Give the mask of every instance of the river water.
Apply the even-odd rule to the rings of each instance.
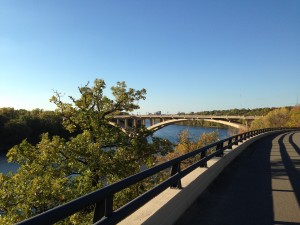
[[[201,134],[216,131],[218,132],[220,139],[223,139],[229,137],[229,129],[211,128],[198,127],[194,126],[178,125],[169,125],[160,130],[156,131],[153,136],[155,137],[159,137],[170,140],[170,141],[174,143],[178,142],[178,140],[179,134],[183,131],[188,130],[190,138],[194,141],[198,139]],[[16,172],[19,166],[15,163],[8,163],[7,160],[6,153],[0,150],[0,173],[7,174],[9,171]]]
[[[11,171],[12,172],[16,172],[18,170],[19,166],[18,164],[14,163],[8,163],[7,161],[6,152],[4,152],[1,148],[0,151],[0,173],[6,174]]]
[[[192,141],[196,141],[203,133],[207,133],[214,132],[214,131],[218,132],[220,139],[224,139],[230,136],[229,133],[229,129],[219,128],[207,128],[195,126],[179,125],[174,125],[174,124],[163,128],[163,129],[156,131],[153,136],[167,139],[173,143],[177,143],[180,133],[186,130],[188,130],[189,136],[190,137]]]

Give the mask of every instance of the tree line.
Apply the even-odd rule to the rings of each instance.
[[[43,133],[48,133],[50,137],[57,135],[63,137],[67,139],[71,136],[69,132],[63,127],[62,122],[62,115],[53,111],[45,111],[41,109],[35,109],[30,111],[22,109],[18,110],[13,108],[0,108],[0,149],[6,151],[11,148],[15,145],[21,143],[22,140],[27,139],[28,142],[34,145],[38,143],[40,139],[40,135]]]
[[[34,145],[40,141],[40,135],[44,133],[48,133],[50,137],[57,135],[66,139],[68,139],[76,134],[68,132],[63,125],[63,115],[59,112],[51,111],[47,111],[40,109],[29,110],[9,108],[0,108],[0,149],[8,150],[25,139],[30,143]],[[204,111],[190,114],[205,115],[224,115],[265,116],[270,112],[279,108],[257,108],[253,109],[240,109],[220,110]],[[209,127],[217,127],[222,128],[226,127],[225,125],[202,121],[188,121],[180,124],[187,125]],[[118,112],[121,114],[128,114],[128,112]],[[294,107],[286,107],[287,110],[290,110]]]
[[[278,107],[265,107],[263,108],[259,108],[249,109],[244,108],[240,109],[234,108],[235,109],[221,110],[202,111],[198,112],[192,112],[189,114],[200,115],[209,115],[222,116],[226,115],[231,116],[262,116],[266,115],[270,112],[276,109],[278,109]],[[293,106],[289,106],[285,108],[291,109],[292,107]]]

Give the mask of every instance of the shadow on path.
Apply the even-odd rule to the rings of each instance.
[[[299,156],[300,154],[300,149],[298,145],[297,145],[293,139],[295,138],[296,140],[296,137],[297,133],[292,133],[294,134],[289,136],[289,141],[290,143],[298,154]],[[300,139],[300,136],[299,137]]]
[[[300,168],[300,160],[298,159],[291,159],[289,153],[288,155],[288,151],[292,151],[294,150],[298,152],[299,150],[298,146],[293,142],[292,138],[295,133],[294,134],[289,136],[289,142],[293,148],[294,149],[287,149],[287,148],[284,143],[283,140],[285,136],[282,136],[279,140],[280,152],[282,160],[282,162],[285,168],[285,171],[287,175],[288,176],[299,205],[300,205],[300,171],[297,170],[297,167]]]
[[[208,188],[196,201],[177,222],[176,225],[193,224],[216,225],[266,225],[274,223],[272,193],[270,155],[272,147],[272,142],[279,134],[264,137],[259,141],[252,144],[234,161],[230,164]]]

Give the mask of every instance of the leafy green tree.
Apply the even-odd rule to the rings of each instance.
[[[118,82],[116,86],[111,88],[113,99],[108,98],[103,92],[106,86],[104,80],[96,79],[92,88],[88,84],[79,88],[80,96],[77,100],[70,96],[71,103],[64,102],[60,93],[56,92],[51,100],[57,107],[57,111],[63,118],[63,124],[66,129],[77,135],[67,140],[57,136],[51,137],[47,134],[43,134],[39,143],[35,146],[25,140],[19,145],[11,149],[8,154],[9,161],[20,163],[20,168],[17,174],[0,175],[0,210],[3,214],[0,218],[0,224],[11,224],[42,212],[46,210],[126,177],[140,171],[142,167],[153,165],[157,154],[166,154],[173,150],[170,142],[155,137],[150,144],[145,138],[151,134],[145,127],[127,130],[125,134],[120,127],[112,126],[110,120],[113,115],[130,112],[139,108],[137,101],[145,99],[146,89],[135,90],[126,86],[125,82]],[[61,223],[70,224],[84,224],[91,221],[91,208],[76,214]],[[140,189],[135,187],[117,196],[117,205],[126,202],[140,193]]]

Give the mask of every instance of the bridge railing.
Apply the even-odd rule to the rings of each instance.
[[[181,188],[181,178],[182,178],[198,167],[204,167],[207,165],[207,161],[216,156],[222,156],[225,149],[232,149],[232,146],[244,141],[251,137],[267,132],[277,130],[283,130],[288,128],[268,128],[258,130],[250,131],[227,138],[188,153],[136,174],[126,178],[120,181],[88,194],[38,215],[18,223],[19,225],[48,224],[52,224],[62,220],[90,206],[95,206],[93,222],[95,224],[115,224],[131,214],[154,197],[168,188]],[[171,169],[170,177],[165,180],[150,190],[144,193],[116,210],[113,210],[113,195],[135,184],[168,168]],[[183,170],[181,168],[181,163],[185,160],[198,155],[200,159]],[[211,149],[215,149],[212,152]]]

